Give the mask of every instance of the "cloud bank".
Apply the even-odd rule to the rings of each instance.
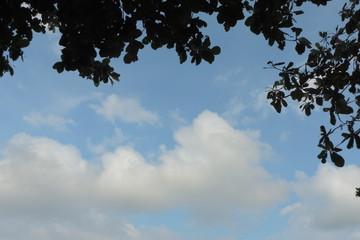
[[[191,125],[175,131],[176,148],[169,150],[163,150],[157,163],[149,163],[142,155],[130,146],[118,146],[115,151],[104,153],[100,158],[100,164],[90,163],[83,158],[77,148],[45,137],[35,137],[22,133],[15,135],[4,149],[0,163],[0,210],[13,218],[14,224],[27,216],[33,220],[35,215],[39,222],[48,223],[44,229],[38,231],[30,226],[36,227],[36,221],[21,226],[28,231],[34,231],[38,234],[56,234],[59,228],[63,230],[59,237],[67,235],[81,239],[96,239],[98,232],[91,236],[81,236],[76,233],[76,227],[82,222],[77,217],[96,209],[103,211],[118,211],[132,213],[140,213],[158,211],[165,211],[171,208],[184,207],[199,220],[211,218],[221,218],[237,209],[264,209],[285,200],[289,185],[281,179],[277,179],[261,167],[261,159],[267,155],[270,147],[259,141],[257,133],[236,130],[215,113],[205,111],[196,118]],[[62,219],[75,219],[69,226],[60,221]],[[131,239],[139,239],[135,237],[127,236]]]

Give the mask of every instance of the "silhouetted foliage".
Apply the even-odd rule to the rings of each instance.
[[[317,106],[321,106],[328,115],[333,128],[320,127],[321,133],[319,144],[321,151],[318,157],[324,164],[330,158],[336,166],[342,167],[346,161],[338,154],[341,150],[340,145],[346,143],[347,148],[360,147],[360,130],[357,124],[360,118],[359,67],[360,12],[358,8],[359,0],[349,0],[340,13],[344,26],[336,28],[336,33],[320,32],[321,41],[313,46],[310,41],[301,35],[302,29],[294,25],[296,16],[304,13],[301,7],[306,1],[318,5],[326,5],[329,0],[259,0],[255,1],[231,0],[68,0],[1,0],[0,5],[0,76],[7,72],[14,74],[11,62],[23,57],[23,49],[29,45],[35,32],[58,31],[60,35],[61,59],[52,66],[60,73],[64,71],[78,71],[80,76],[92,80],[96,86],[102,83],[118,81],[120,76],[110,64],[112,59],[122,57],[125,63],[131,63],[138,60],[138,52],[148,44],[154,50],[165,46],[176,51],[182,64],[190,57],[190,63],[199,64],[204,60],[212,64],[216,55],[220,54],[220,47],[212,46],[210,38],[201,32],[208,24],[201,18],[206,15],[216,15],[217,22],[227,31],[236,26],[239,21],[244,20],[244,24],[254,33],[263,35],[270,46],[276,44],[279,49],[283,49],[288,41],[294,42],[296,53],[301,54],[310,49],[307,62],[302,66],[294,67],[294,63],[268,63],[273,68],[278,69],[280,78],[268,92],[268,97],[277,112],[288,105],[286,100],[290,99],[301,103],[301,108],[308,117]],[[336,146],[329,137],[338,130],[342,131],[342,141]]]
[[[296,50],[300,53],[310,46],[309,41],[302,37],[297,37],[301,34],[301,29],[294,27],[294,16],[304,13],[298,9],[304,2],[311,2],[318,5],[325,5],[329,0],[264,0],[252,1],[230,0],[103,0],[2,0],[0,4],[0,76],[7,72],[14,74],[10,62],[23,57],[23,49],[29,45],[33,37],[33,32],[44,33],[48,30],[57,31],[61,34],[59,43],[62,48],[60,61],[56,62],[53,66],[59,73],[63,71],[78,71],[80,76],[92,80],[97,87],[101,83],[119,81],[119,75],[110,64],[110,60],[122,56],[125,63],[131,63],[138,60],[138,52],[148,44],[155,50],[164,46],[177,52],[181,63],[186,61],[189,56],[192,63],[200,64],[202,60],[212,63],[221,50],[218,46],[211,46],[210,37],[205,35],[200,30],[208,25],[200,16],[215,14],[218,22],[227,32],[241,20],[245,19],[245,24],[254,34],[262,34],[271,46],[276,42],[279,48],[283,49],[289,35],[286,31],[290,29],[296,33]]]
[[[338,154],[342,150],[341,145],[346,144],[347,150],[355,147],[360,150],[360,130],[359,126],[360,116],[360,77],[359,64],[360,54],[359,50],[360,44],[360,18],[359,1],[350,1],[350,4],[345,4],[340,12],[341,19],[343,23],[343,27],[336,27],[335,33],[320,32],[321,41],[315,44],[311,49],[306,63],[302,66],[294,67],[293,61],[287,64],[283,63],[275,63],[269,62],[271,67],[279,70],[280,80],[275,82],[267,97],[276,110],[280,114],[282,106],[287,107],[286,98],[301,103],[300,107],[308,117],[317,106],[322,107],[322,110],[329,115],[329,121],[332,126],[328,130],[323,124],[320,128],[321,135],[318,146],[322,149],[318,156],[322,163],[326,163],[328,156],[334,164],[339,167],[344,166],[345,160]],[[334,133],[340,131],[342,140],[338,144],[334,144],[330,137]],[[303,51],[298,52],[300,55]]]

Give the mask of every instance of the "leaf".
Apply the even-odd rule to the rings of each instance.
[[[345,161],[342,156],[338,154],[335,152],[331,152],[330,155],[332,162],[338,167],[343,167],[345,163]]]
[[[252,16],[251,16],[247,18],[245,22],[246,27],[247,26],[251,26],[252,25],[254,21],[254,17]]]
[[[99,81],[95,81],[94,79],[94,83],[95,87],[98,87],[100,83]]]
[[[288,69],[292,67],[294,64],[294,62],[289,62],[286,68]]]
[[[316,97],[315,101],[316,99],[316,104],[320,106],[324,105],[323,104],[323,98],[321,97]]]
[[[112,78],[113,79],[117,81],[119,81],[120,74],[116,73],[117,72],[112,72],[110,75]]]
[[[338,152],[342,151],[342,149],[340,148],[336,148],[336,147],[332,149],[333,151]]]
[[[132,34],[130,34],[133,39],[136,39],[142,35],[142,31],[138,29],[134,29],[131,33]]]
[[[299,36],[301,34],[302,30],[303,29],[299,28],[294,27],[290,29],[297,35],[295,36]]]
[[[354,136],[350,137],[349,142],[348,140],[347,148],[349,149],[353,148],[354,144],[354,137],[352,137]]]
[[[300,15],[305,13],[301,10],[297,11],[292,12],[296,15]]]
[[[333,126],[334,125],[336,124],[336,120],[335,116],[334,111],[330,111],[330,122]]]
[[[307,39],[303,37],[302,37],[298,39],[299,42],[303,44],[308,48],[311,48],[311,42]]]
[[[317,158],[319,159],[323,159],[325,157],[326,159],[327,154],[327,150],[323,150],[318,154]]]
[[[62,62],[57,62],[53,65],[53,69],[57,70],[58,74],[59,73],[63,72],[64,68],[64,66]]]
[[[360,136],[359,135],[355,135],[355,139],[357,148],[360,149]]]
[[[214,46],[211,50],[211,52],[215,55],[219,55],[221,52],[221,48],[218,46]]]
[[[9,65],[8,70],[11,76],[13,76],[14,75],[14,71],[12,67],[10,66]]]
[[[305,51],[305,45],[301,43],[297,43],[295,47],[296,52],[300,55],[304,53]]]
[[[180,53],[179,56],[180,64],[184,63],[187,59],[187,55],[186,51],[184,51]]]
[[[322,134],[326,134],[326,130],[324,126],[322,125],[321,124],[320,129],[322,133]]]
[[[276,102],[272,102],[272,104],[275,109],[278,113],[281,113],[281,107],[282,109],[281,102],[279,101],[274,101]]]
[[[28,39],[22,39],[18,41],[17,44],[19,48],[24,48],[28,46],[29,46],[30,42]]]
[[[208,51],[202,51],[201,54],[201,58],[208,62],[208,63],[212,63],[214,60],[214,54],[212,52]]]
[[[128,53],[124,56],[124,58],[123,59],[126,64],[129,64],[134,61],[134,56],[132,54]]]

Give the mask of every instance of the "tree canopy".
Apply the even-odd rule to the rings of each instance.
[[[343,25],[335,28],[335,33],[320,32],[320,42],[313,44],[302,35],[302,29],[296,26],[296,16],[303,14],[303,4],[307,2],[324,7],[330,0],[202,0],[27,0],[2,0],[0,6],[0,77],[7,73],[14,74],[12,62],[23,58],[23,50],[31,43],[34,33],[44,33],[48,31],[56,31],[60,33],[61,56],[58,62],[54,63],[53,68],[60,73],[64,71],[77,71],[81,77],[89,79],[97,86],[102,83],[118,81],[120,76],[111,65],[111,59],[122,57],[124,62],[128,64],[138,60],[138,52],[148,44],[154,50],[164,47],[175,50],[179,57],[180,64],[188,60],[197,65],[204,61],[211,63],[220,52],[220,47],[211,45],[211,38],[201,31],[207,27],[207,22],[202,19],[207,15],[215,15],[218,23],[222,25],[225,31],[232,30],[241,20],[255,34],[264,36],[270,46],[275,45],[282,51],[288,42],[295,42],[295,52],[302,55],[309,48],[309,53],[306,63],[301,66],[294,66],[293,61],[287,64],[268,62],[270,67],[279,70],[280,80],[276,81],[267,96],[275,110],[280,113],[282,108],[288,105],[287,100],[299,102],[304,113],[309,116],[316,105],[322,107],[323,111],[329,115],[330,129],[322,125],[320,129],[321,133],[319,144],[321,151],[318,157],[324,164],[329,157],[336,166],[341,167],[346,163],[340,153],[342,144],[346,144],[346,148],[360,148],[360,130],[358,123],[360,119],[359,68],[360,13],[358,0],[351,0],[339,11]],[[339,131],[342,139],[339,143],[333,143],[329,136]]]

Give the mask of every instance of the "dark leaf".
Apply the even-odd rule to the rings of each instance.
[[[301,43],[297,43],[295,47],[295,49],[297,52],[297,53],[301,55],[302,54],[305,52],[305,45]]]
[[[355,138],[357,149],[360,149],[360,136],[358,135],[353,136],[355,137]]]
[[[345,163],[345,161],[342,156],[338,154],[335,152],[331,152],[330,155],[332,162],[338,167],[343,167]]]
[[[334,125],[336,124],[336,120],[335,116],[334,111],[331,111],[330,109],[330,122],[333,126]]]
[[[296,15],[300,15],[305,13],[301,10],[297,11],[292,12]]]
[[[327,150],[323,150],[318,154],[317,158],[319,159],[322,159],[327,157]]]
[[[214,46],[211,50],[211,52],[215,55],[219,55],[221,52],[221,48],[218,46]]]
[[[303,37],[302,37],[298,39],[299,42],[303,44],[308,48],[311,48],[311,42],[307,39]]]
[[[290,29],[297,35],[295,36],[299,36],[301,34],[302,30],[303,29],[299,28],[294,27]]]
[[[59,73],[63,72],[64,68],[64,64],[61,62],[57,62],[53,65],[53,69],[57,70],[58,74]]]
[[[320,106],[324,105],[323,104],[323,98],[321,97],[316,97],[315,101],[316,99],[316,104]]]
[[[360,197],[360,188],[356,188],[356,194],[355,192],[356,197]]]
[[[352,137],[354,136],[350,137],[349,142],[348,140],[347,148],[349,149],[353,148],[354,144],[354,137]]]
[[[212,63],[214,60],[214,54],[209,51],[202,51],[201,54],[202,59],[203,59],[209,63]]]
[[[322,134],[326,134],[326,130],[324,126],[322,125],[321,124],[320,129],[322,133]]]
[[[279,113],[281,112],[281,107],[282,109],[281,102],[279,101],[274,101],[276,102],[272,102],[272,104],[276,111]]]

